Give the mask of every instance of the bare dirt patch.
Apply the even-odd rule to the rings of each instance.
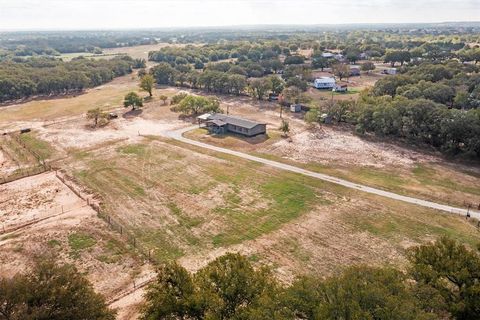
[[[11,226],[22,224],[26,221],[30,221],[32,217],[44,217],[55,214],[52,218],[41,220],[37,223],[30,224],[13,232],[0,235],[0,275],[5,276],[11,276],[31,267],[36,258],[42,256],[51,256],[61,263],[73,263],[81,272],[85,272],[97,291],[110,298],[133,285],[133,280],[145,273],[151,272],[151,267],[136,257],[132,252],[114,232],[108,229],[108,225],[97,217],[96,212],[88,206],[69,189],[58,180],[54,173],[46,173],[2,185],[0,194],[1,198],[0,217],[2,223]],[[64,209],[63,215],[59,210],[63,205]]]
[[[340,130],[327,126],[323,126],[313,131],[306,130],[298,133],[291,136],[291,140],[280,140],[269,147],[264,149],[264,152],[276,154],[280,156],[304,163],[315,162],[326,165],[334,163],[345,165],[358,165],[369,166],[381,168],[394,165],[397,166],[407,166],[409,167],[418,162],[434,161],[434,157],[426,155],[394,145],[387,143],[369,141],[361,138],[348,130]]]

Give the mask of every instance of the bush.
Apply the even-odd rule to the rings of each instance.
[[[175,95],[171,98],[171,104],[174,105],[178,104],[179,103],[185,98],[188,96],[189,96],[189,94],[185,92],[181,92]]]

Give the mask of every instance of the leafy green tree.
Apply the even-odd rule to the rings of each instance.
[[[281,320],[286,319],[293,319],[288,310],[277,297],[282,291],[267,268],[256,270],[246,258],[237,254],[227,254],[211,262],[192,276],[182,267],[174,263],[167,264],[159,268],[157,280],[147,288],[146,303],[142,311],[142,320],[159,319],[256,319],[262,320],[275,319]]]
[[[409,259],[412,265],[411,274],[414,280],[418,282],[419,286],[427,288],[431,290],[433,296],[437,295],[441,297],[447,310],[456,319],[480,319],[480,306],[478,302],[480,301],[480,255],[478,250],[475,251],[468,249],[462,244],[446,237],[442,237],[433,244],[429,244],[414,248],[410,252]]]
[[[154,77],[158,85],[159,84],[174,84],[175,76],[175,69],[169,64],[165,62],[161,62],[156,66],[152,68],[150,72]]]
[[[138,78],[142,79],[140,78],[142,78],[147,74],[145,69],[143,68],[139,70],[137,74]]]
[[[391,63],[391,66],[394,67],[396,62],[398,62],[402,65],[402,67],[405,62],[409,62],[411,58],[410,52],[409,51],[397,50],[392,50],[394,51],[389,51],[385,54],[384,61],[386,63]]]
[[[423,311],[419,302],[412,293],[411,289],[403,274],[393,269],[385,268],[376,268],[360,266],[349,268],[339,276],[332,277],[322,282],[314,279],[302,278],[296,281],[287,291],[285,302],[300,319],[372,319],[399,320],[438,319],[435,315]]]
[[[141,97],[136,93],[134,92],[130,92],[125,96],[124,101],[123,103],[125,108],[130,107],[132,107],[132,110],[136,109],[137,107],[141,107],[143,106],[143,102]]]
[[[212,262],[196,274],[195,280],[202,295],[202,304],[206,306],[206,319],[250,319],[246,316],[256,308],[256,313],[265,307],[261,302],[272,300],[267,298],[277,291],[276,285],[269,270],[264,268],[259,270],[255,270],[249,261],[244,257],[238,254],[226,254]]]
[[[187,115],[196,115],[200,113],[205,113],[212,112],[217,113],[221,112],[219,100],[214,98],[208,97],[188,95],[179,102],[177,110]]]
[[[290,132],[290,127],[289,122],[283,119],[282,118],[281,126],[280,124],[279,130],[281,130],[282,131],[284,136],[287,137],[289,132]]]
[[[361,70],[364,71],[368,72],[367,73],[367,74],[371,71],[375,69],[376,67],[374,63],[370,61],[366,61],[368,62],[364,62],[361,66]]]
[[[103,297],[95,293],[90,283],[72,266],[68,265],[60,266],[50,261],[39,261],[31,272],[22,275],[18,275],[12,279],[0,279],[0,319],[21,319],[54,320],[74,319],[85,320],[91,319],[96,320],[114,320],[115,312],[109,310]]]
[[[147,60],[138,58],[133,60],[133,67],[134,69],[138,69],[145,68],[146,66],[146,61]]]
[[[167,100],[168,100],[168,97],[165,95],[160,95],[159,99],[163,102],[163,105],[165,105]]]
[[[312,59],[312,67],[316,69],[321,69],[322,72],[324,69],[329,67],[331,63],[329,59],[325,58],[320,55],[316,56],[315,55]]]
[[[149,96],[152,97],[152,91],[154,87],[155,80],[153,76],[149,74],[147,74],[141,78],[140,87],[143,90],[149,93]]]
[[[175,319],[203,319],[203,311],[199,300],[200,296],[196,291],[196,286],[190,274],[184,268],[173,262],[162,265],[157,271],[157,277],[154,283],[149,286],[146,291],[145,298],[146,302],[142,309],[142,320]]]
[[[86,115],[87,119],[93,120],[94,124],[94,127],[98,127],[96,126],[100,123],[98,122],[106,121],[107,119],[107,114],[97,107],[97,108],[92,109],[88,110]]]
[[[249,88],[253,96],[259,100],[262,100],[266,95],[272,88],[272,82],[265,78],[258,78],[260,79],[255,79],[251,80],[249,84]]]
[[[344,78],[348,77],[350,73],[350,69],[348,65],[343,63],[338,63],[333,65],[332,66],[332,73],[339,78],[340,81]]]
[[[284,63],[285,65],[298,64],[303,64],[305,60],[306,59],[302,56],[298,55],[291,55],[286,57]]]
[[[280,94],[283,90],[285,86],[285,84],[284,80],[277,76],[273,75],[269,77],[268,78],[271,84],[271,91],[276,95]]]

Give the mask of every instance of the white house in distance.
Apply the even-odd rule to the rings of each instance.
[[[392,75],[396,75],[397,73],[397,69],[395,68],[390,68],[382,70],[382,73],[385,74]]]
[[[330,77],[321,77],[314,80],[314,87],[318,89],[333,89],[335,86],[336,82],[334,78]]]

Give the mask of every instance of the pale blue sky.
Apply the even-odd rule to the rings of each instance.
[[[212,26],[266,24],[308,24],[418,22],[471,21],[480,21],[480,0],[135,0],[0,0],[0,29],[59,29],[63,30],[74,29],[97,29],[173,27],[186,26]]]

